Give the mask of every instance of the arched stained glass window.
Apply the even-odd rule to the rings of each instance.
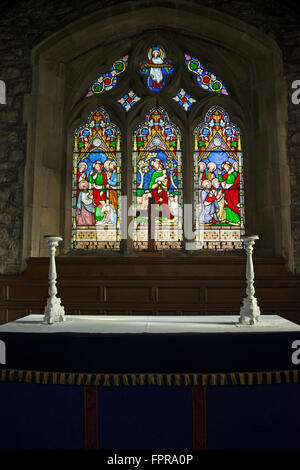
[[[103,248],[120,249],[120,214],[118,201],[121,188],[121,167],[120,132],[117,126],[110,122],[109,116],[103,108],[98,108],[90,114],[85,124],[81,125],[75,132],[74,139],[73,166],[73,231],[72,235],[73,241],[73,248],[82,249],[99,249]]]
[[[135,129],[133,141],[133,187],[134,223],[134,247],[139,250],[148,249],[150,232],[156,249],[172,248],[177,249],[182,247],[182,203],[183,199],[181,171],[182,167],[181,138],[179,128],[169,120],[167,113],[160,107],[154,107],[149,111],[144,122]],[[152,215],[149,209],[149,199],[152,204]]]
[[[230,122],[228,114],[219,106],[213,106],[207,113],[204,121],[197,126],[194,132],[194,190],[195,218],[197,235],[196,239],[199,248],[226,249],[242,248],[241,240],[244,224],[243,183],[243,168],[240,129]]]
[[[72,247],[78,249],[97,249],[120,250],[122,237],[122,248],[125,252],[133,247],[134,251],[178,250],[183,248],[187,251],[196,249],[229,250],[242,248],[241,235],[244,230],[243,170],[240,129],[231,122],[227,113],[219,104],[212,106],[204,117],[199,118],[199,124],[194,129],[194,117],[210,99],[219,96],[222,102],[235,100],[229,94],[227,85],[211,72],[206,71],[196,51],[193,55],[184,54],[176,42],[170,44],[168,38],[163,36],[161,41],[130,46],[116,55],[117,59],[92,84],[85,97],[94,96],[94,99],[81,99],[79,106],[85,105],[90,113],[89,104],[96,100],[99,106],[75,132],[74,153],[72,232]],[[130,208],[126,194],[121,198],[121,161],[120,138],[121,132],[123,149],[132,149],[132,166],[127,160],[123,172],[123,187],[132,192],[132,204]],[[103,108],[119,110],[121,131],[110,120],[109,115]],[[194,195],[186,193],[186,201],[193,199],[193,213],[190,204],[183,208],[183,191],[192,192],[194,187]],[[168,114],[171,109],[176,117],[176,124],[170,121]],[[184,158],[184,182],[182,178],[182,162]],[[137,118],[145,112],[145,119]],[[128,181],[132,181],[132,187],[128,187]],[[184,129],[184,136],[179,128]]]

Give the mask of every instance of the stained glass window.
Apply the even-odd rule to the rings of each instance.
[[[130,90],[130,91],[121,97],[118,101],[126,111],[127,112],[139,101],[142,99],[132,90]]]
[[[141,250],[149,248],[149,239],[154,239],[154,249],[160,250],[166,248],[172,248],[179,249],[182,245],[182,204],[183,200],[182,181],[182,168],[181,135],[178,127],[170,121],[166,112],[160,107],[154,107],[149,111],[144,122],[135,129],[133,140],[133,184],[134,232],[132,236],[135,248]],[[149,207],[149,198],[152,203],[152,213]]]
[[[115,87],[117,83],[118,79],[118,75],[122,74],[126,69],[128,62],[128,55],[127,55],[115,61],[114,61],[109,72],[103,74],[93,82],[88,91],[85,97],[88,97],[94,94],[100,94],[108,91]]]
[[[194,132],[194,193],[196,236],[198,248],[223,249],[221,250],[242,248],[241,238],[244,228],[243,175],[243,166],[240,130],[235,124],[231,123],[228,115],[224,109],[219,106],[213,106],[207,113],[204,121],[197,126]]]
[[[173,97],[174,100],[187,111],[188,111],[196,100],[189,95],[185,90],[181,88],[177,93],[175,97]]]
[[[197,80],[198,85],[204,89],[211,92],[221,93],[225,95],[229,94],[223,82],[212,73],[205,70],[203,64],[201,64],[199,60],[186,54],[185,55],[185,62],[187,67],[190,72],[196,74]]]
[[[166,83],[166,77],[174,72],[174,65],[169,61],[165,60],[166,54],[165,50],[161,46],[157,45],[152,47],[148,51],[148,61],[141,64],[140,67],[140,73],[147,76],[147,83],[150,90],[157,92],[162,90]]]
[[[242,248],[241,237],[244,231],[243,160],[240,129],[230,121],[227,111],[218,105],[212,106],[194,130],[194,117],[203,105],[207,97],[201,90],[228,95],[227,86],[195,57],[181,52],[175,43],[172,48],[173,57],[168,57],[168,49],[158,41],[149,45],[131,64],[130,78],[125,76],[129,65],[128,55],[116,59],[91,85],[85,97],[97,94],[100,106],[89,115],[87,121],[76,130],[74,136],[72,203],[72,247],[78,249],[120,249],[120,240],[127,238],[123,245],[139,251],[146,250],[182,249],[185,238],[185,250],[203,249],[229,250]],[[122,146],[128,149],[132,145],[132,167],[126,164],[128,174],[122,176],[126,182],[132,176],[132,204],[129,208],[121,196],[121,137],[119,128],[111,121],[106,109],[118,108],[124,131]],[[191,192],[194,181],[193,205],[183,206],[182,162],[185,157],[185,183]],[[174,121],[182,117],[184,121],[185,135],[181,134],[178,123],[171,122],[168,114],[169,108],[175,111]],[[151,107],[142,123],[137,117],[148,101],[153,100]],[[191,155],[188,150],[193,141],[194,148]],[[194,77],[201,89],[191,83]],[[174,83],[167,86],[174,76]],[[182,147],[183,136],[186,146]]]
[[[121,185],[121,164],[120,141],[120,132],[117,126],[110,122],[109,116],[103,108],[98,108],[90,114],[86,122],[77,129],[74,136],[73,169],[73,227],[72,234],[73,248],[84,249],[119,249],[120,243],[120,219],[119,200]]]

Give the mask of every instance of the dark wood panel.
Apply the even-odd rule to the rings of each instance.
[[[34,300],[47,299],[48,295],[48,289],[47,285],[44,286],[34,285],[34,283],[31,285],[27,283],[15,285],[13,283],[9,286],[8,293],[8,298],[11,300],[17,300],[21,299],[28,300]]]
[[[202,279],[206,280],[227,279],[245,279],[246,265],[245,256],[219,256],[205,257],[196,255],[186,256],[164,255],[163,252],[145,256],[141,253],[137,256],[127,257],[123,256],[117,257],[98,257],[84,256],[56,257],[58,278],[71,279],[125,279],[129,277],[137,279]],[[281,279],[285,278],[289,279],[291,275],[286,268],[284,258],[254,258],[254,263],[256,279],[263,278]],[[49,258],[29,258],[27,262],[27,268],[21,276],[25,278],[47,279]]]
[[[98,309],[91,308],[87,307],[88,308],[77,310],[78,311],[70,310],[65,308],[67,314],[72,315],[88,315],[86,316],[92,315],[90,316],[99,315],[103,313]]]
[[[162,302],[175,303],[179,302],[192,303],[198,303],[200,295],[199,288],[195,287],[191,288],[187,287],[158,287],[158,302]]]
[[[154,315],[153,311],[151,310],[143,310],[139,309],[135,310],[130,309],[129,311],[129,315],[138,316],[149,316]]]
[[[151,255],[146,256],[102,258],[86,257],[67,257],[57,258],[58,276],[58,297],[62,298],[66,314],[79,315],[220,315],[239,314],[242,301],[246,294],[245,261],[244,257],[194,257]],[[25,271],[21,275],[0,276],[0,299],[1,323],[19,318],[29,313],[43,314],[48,294],[48,258],[31,258]],[[255,282],[256,294],[263,314],[279,314],[300,324],[300,276],[294,276],[286,270],[284,260],[280,258],[255,259]]]
[[[66,286],[59,286],[59,291],[58,296],[62,298],[64,300],[78,300],[86,298],[88,302],[89,301],[98,300],[99,298],[98,291],[98,287],[90,287],[86,286],[82,287],[77,285],[77,286],[68,287]]]
[[[8,312],[8,322],[10,322],[21,318],[26,316],[31,313],[29,310],[30,309],[26,309],[22,308],[24,309],[9,309]]]
[[[149,302],[151,299],[151,291],[150,287],[137,287],[133,285],[130,287],[122,287],[121,285],[117,285],[114,287],[106,287],[104,293],[104,300],[107,302]]]
[[[207,303],[217,303],[232,302],[240,304],[242,300],[246,295],[245,288],[230,286],[226,287],[207,287]]]
[[[255,296],[262,301],[274,301],[272,302],[281,301],[289,301],[292,299],[298,299],[298,288],[291,286],[292,287],[283,286],[271,287],[273,286],[264,287],[256,287],[255,292]]]

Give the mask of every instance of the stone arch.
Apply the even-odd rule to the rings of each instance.
[[[26,101],[28,130],[28,145],[25,175],[23,257],[48,255],[42,238],[45,233],[60,233],[64,238],[63,254],[70,250],[70,236],[71,204],[66,181],[68,170],[68,158],[72,154],[71,135],[75,120],[87,112],[87,104],[80,103],[80,97],[97,75],[95,61],[108,65],[112,56],[116,57],[132,47],[138,36],[144,39],[153,35],[182,40],[182,47],[188,47],[192,54],[203,55],[208,67],[216,67],[222,72],[222,78],[232,91],[232,95],[225,107],[230,114],[232,121],[238,124],[245,138],[244,145],[246,224],[246,232],[258,232],[261,237],[255,252],[262,256],[286,256],[291,269],[293,264],[291,235],[289,171],[286,154],[286,132],[287,96],[282,92],[283,74],[281,53],[275,42],[255,28],[223,13],[183,1],[177,1],[170,4],[158,1],[152,6],[143,1],[137,4],[133,13],[129,4],[123,3],[92,14],[70,25],[41,43],[31,52],[34,74],[32,92]],[[201,117],[216,98],[208,96],[198,90],[201,98],[198,108]],[[89,109],[93,108],[99,98],[93,97]],[[196,91],[196,86],[190,79],[189,83]]]

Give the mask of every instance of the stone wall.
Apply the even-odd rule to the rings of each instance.
[[[0,78],[6,82],[6,104],[0,104],[0,255],[1,262],[0,273],[15,273],[20,270],[22,245],[23,197],[24,166],[26,161],[26,140],[27,130],[23,122],[23,96],[31,91],[32,75],[32,67],[30,61],[31,50],[43,40],[72,22],[95,11],[122,2],[115,0],[108,0],[96,3],[90,0],[56,1],[31,0],[27,1],[3,2],[0,22],[0,51],[1,55]],[[291,175],[291,214],[296,272],[300,273],[300,160],[296,157],[300,149],[300,105],[293,104],[291,98],[292,91],[291,86],[294,80],[300,79],[300,7],[295,6],[295,2],[265,1],[250,1],[188,0],[189,5],[194,2],[234,16],[256,27],[273,38],[278,44],[282,51],[287,84],[289,92],[288,117],[288,153]],[[136,2],[128,2],[133,16]],[[153,0],[148,4],[159,3],[166,5],[166,1],[161,2]]]

